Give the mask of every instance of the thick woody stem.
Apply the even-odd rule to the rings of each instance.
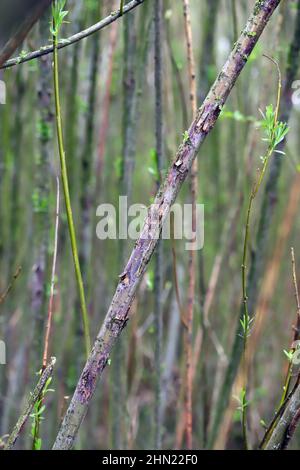
[[[79,428],[87,410],[98,380],[106,366],[112,349],[114,345],[128,321],[130,308],[136,293],[140,281],[155,249],[162,226],[167,217],[181,187],[189,173],[193,162],[203,142],[214,126],[225,103],[237,79],[244,67],[252,51],[273,13],[279,4],[281,0],[264,0],[256,3],[254,10],[229,57],[202,105],[188,131],[189,137],[182,143],[153,204],[149,209],[140,237],[137,241],[124,271],[120,276],[118,285],[105,319],[96,339],[91,353],[85,366],[63,421],[53,448],[66,450],[72,447]]]

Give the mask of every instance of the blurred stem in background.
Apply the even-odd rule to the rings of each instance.
[[[162,356],[163,322],[163,299],[164,273],[163,242],[159,239],[157,245],[155,255],[154,294],[155,336],[155,449],[162,449],[163,424],[162,419],[162,369],[163,371]],[[156,167],[156,189],[159,190],[164,163],[163,134],[163,111],[164,107],[163,98],[163,61],[162,54],[164,39],[162,27],[163,25],[163,5],[162,0],[155,0],[154,5],[154,60],[155,100],[155,145]]]
[[[185,424],[187,448],[192,450],[193,446],[193,408],[192,404],[193,386],[192,366],[193,360],[193,329],[194,311],[196,287],[197,253],[195,237],[197,230],[197,209],[198,185],[198,163],[196,158],[192,165],[190,186],[192,210],[191,230],[192,232],[192,248],[189,253],[188,270],[189,283],[186,316],[186,326],[184,334],[186,360],[185,371]],[[190,106],[192,119],[195,119],[197,111],[197,95],[196,72],[193,44],[193,39],[189,0],[183,0],[184,25],[187,51],[187,59],[189,83],[189,88]]]
[[[59,83],[58,45],[58,38],[59,30],[67,13],[63,9],[66,2],[62,0],[56,0],[53,7],[53,48],[54,46],[53,63],[54,93],[55,102],[57,134],[61,169],[61,175],[65,201],[71,245],[76,276],[80,301],[84,332],[85,347],[87,357],[91,349],[91,345],[89,329],[89,322],[82,276],[79,260],[76,237],[72,210],[70,196],[68,180],[68,176],[63,138],[61,110],[60,102]]]

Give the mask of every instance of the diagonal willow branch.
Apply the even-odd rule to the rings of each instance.
[[[27,404],[23,412],[17,422],[10,436],[9,437],[4,450],[11,450],[14,446],[34,406],[36,402],[40,396],[47,383],[48,379],[52,376],[54,366],[56,361],[56,357],[52,357],[49,363],[45,369],[42,373],[40,378],[35,388],[31,394]]]
[[[181,187],[188,175],[198,151],[207,136],[213,128],[226,101],[259,38],[273,13],[279,4],[281,0],[264,0],[256,3],[255,8],[228,59],[198,112],[188,131],[188,136],[181,145],[164,181],[157,195],[154,203],[149,209],[140,237],[136,243],[128,262],[121,276],[115,293],[103,324],[97,337],[90,355],[79,380],[72,399],[61,426],[53,449],[71,449],[82,421],[86,413],[98,380],[106,366],[113,347],[129,319],[129,312],[139,284],[157,244],[158,237],[163,224],[167,217]]]
[[[133,0],[124,6],[122,12],[119,10],[113,12],[112,11],[110,15],[86,29],[69,37],[69,38],[59,40],[58,49],[61,49],[76,43],[89,36],[99,31],[112,23],[125,14],[129,12],[145,1],[146,0]],[[53,45],[46,45],[35,51],[27,53],[11,59],[4,63],[0,68],[9,68],[16,65],[26,62],[30,61],[39,57],[49,54],[53,52]]]

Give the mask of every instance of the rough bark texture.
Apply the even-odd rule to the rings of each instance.
[[[187,177],[200,146],[215,125],[222,108],[230,93],[249,56],[277,6],[281,0],[265,0],[256,3],[254,11],[233,50],[200,109],[188,132],[189,136],[179,148],[176,157],[169,170],[165,180],[156,197],[155,204],[150,207],[141,234],[134,248],[124,271],[120,276],[118,285],[104,322],[96,339],[91,353],[85,366],[62,424],[53,448],[66,450],[72,447],[80,425],[86,413],[98,380],[108,362],[111,350],[128,321],[130,308],[138,286],[157,244],[157,236],[183,183]]]

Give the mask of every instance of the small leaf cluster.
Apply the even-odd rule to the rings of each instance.
[[[254,320],[254,318],[249,318],[251,317],[247,314],[245,312],[241,320],[240,318],[240,322],[242,329],[243,337],[246,338],[250,336],[251,332],[252,325]]]
[[[49,388],[53,377],[49,377],[44,388],[44,389],[39,398],[35,403],[33,410],[33,413],[29,416],[32,420],[31,431],[31,435],[33,439],[33,450],[41,450],[42,444],[42,439],[38,435],[37,431],[40,421],[44,419],[43,414],[45,410],[45,405],[43,404],[46,394],[50,392],[54,392],[54,390]]]
[[[272,104],[271,104],[266,107],[265,114],[260,109],[263,119],[261,123],[261,128],[264,130],[265,136],[262,140],[268,142],[270,148],[274,151],[279,144],[283,141],[289,131],[289,128],[286,123],[277,120],[277,116]],[[275,151],[279,153],[284,153],[279,151]]]
[[[290,350],[288,351],[284,349],[283,352],[287,358],[290,363],[293,361],[294,351],[295,350]]]
[[[239,404],[238,408],[236,409],[242,413],[243,413],[246,408],[248,407],[249,403],[246,398],[246,389],[244,388],[243,387],[238,398],[236,395],[235,399],[236,398]]]
[[[190,139],[188,131],[185,131],[183,134],[183,144],[187,144],[185,143],[189,142]]]
[[[60,29],[62,25],[64,22],[65,17],[67,16],[69,12],[65,10],[64,9],[66,2],[66,0],[56,0],[52,5],[52,11],[53,23],[50,27],[50,31],[53,36],[57,37]]]

